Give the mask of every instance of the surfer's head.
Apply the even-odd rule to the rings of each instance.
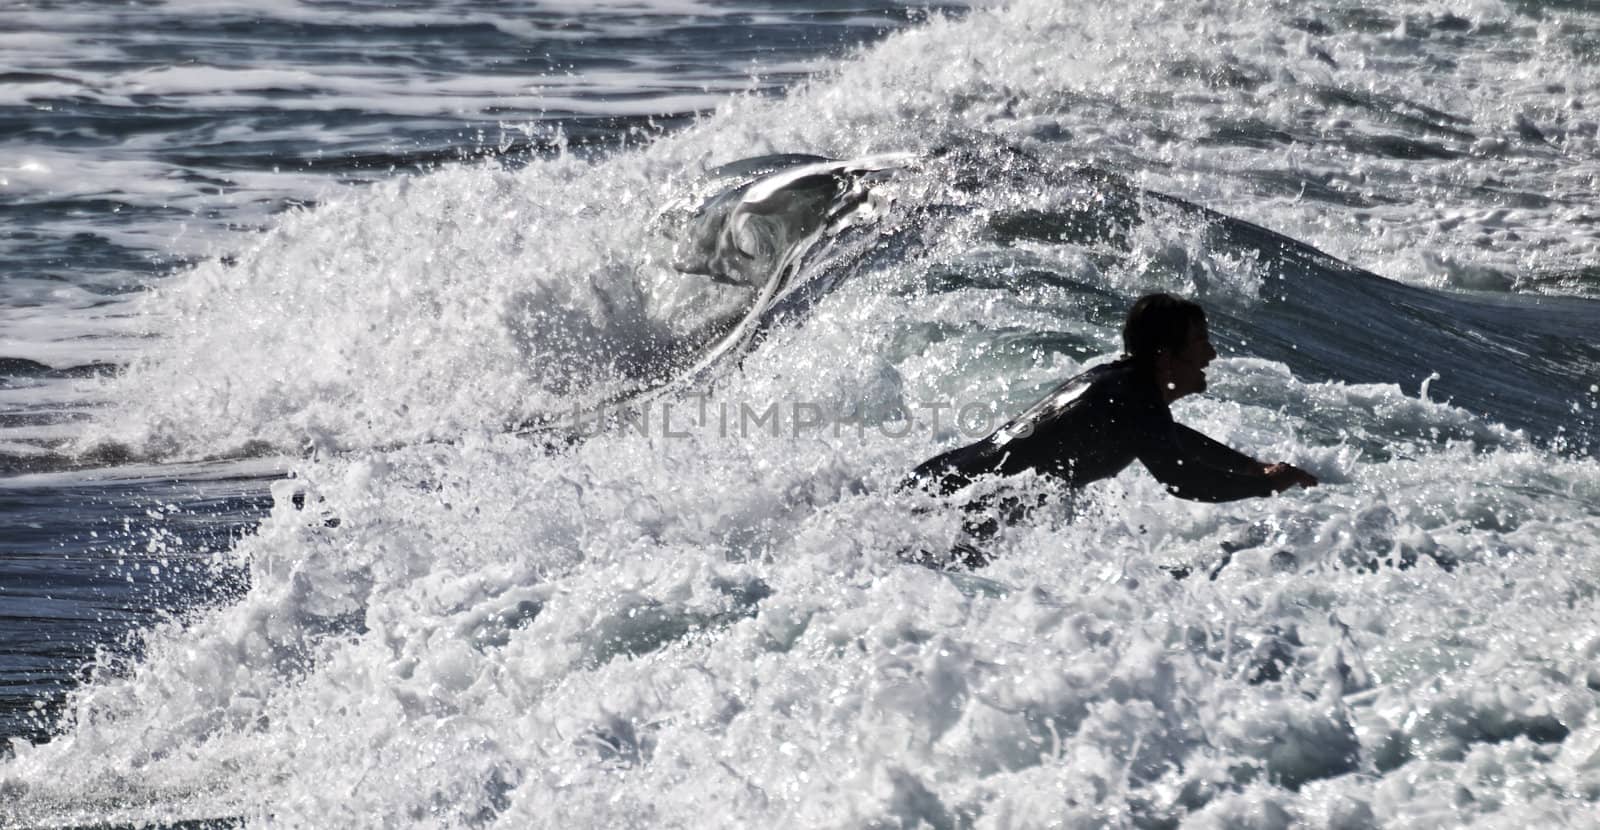
[[[1154,375],[1166,400],[1170,402],[1185,395],[1203,391],[1206,387],[1204,369],[1217,354],[1211,345],[1205,312],[1198,304],[1164,293],[1154,293],[1139,298],[1129,312],[1123,331],[1124,350],[1128,358]]]

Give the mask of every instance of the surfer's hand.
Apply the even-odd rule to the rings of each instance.
[[[1308,488],[1318,486],[1318,480],[1311,474],[1290,464],[1280,462],[1265,466],[1263,473],[1269,480],[1276,491],[1281,492],[1295,486],[1299,486]]]

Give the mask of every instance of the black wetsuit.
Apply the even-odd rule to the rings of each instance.
[[[1151,376],[1127,359],[1095,367],[1072,378],[985,439],[934,457],[916,468],[908,482],[935,486],[944,494],[952,493],[984,474],[1007,476],[1029,470],[1058,477],[1074,488],[1118,474],[1136,458],[1176,496],[1216,503],[1273,494],[1273,486],[1252,459],[1174,421]]]

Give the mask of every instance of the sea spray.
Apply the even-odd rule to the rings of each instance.
[[[616,429],[557,447],[493,431],[463,397],[503,364],[465,360],[502,308],[461,313],[468,344],[438,357],[395,337],[331,328],[356,366],[392,366],[423,415],[370,426],[329,406],[333,452],[302,462],[262,525],[231,554],[252,572],[249,594],[196,620],[154,629],[140,665],[81,691],[61,735],[0,767],[16,823],[240,817],[261,823],[795,825],[1116,823],[1257,826],[1463,823],[1580,824],[1596,799],[1594,643],[1600,467],[1552,439],[1571,401],[1549,402],[1589,369],[1581,335],[1593,304],[1516,296],[1486,300],[1396,285],[1303,246],[1359,255],[1337,228],[1379,226],[1415,243],[1433,199],[1496,200],[1480,189],[1435,193],[1377,173],[1490,163],[1437,157],[1336,121],[1352,108],[1395,130],[1424,113],[1387,98],[1352,101],[1290,80],[1386,79],[1393,55],[1456,50],[1464,87],[1498,76],[1500,58],[1472,37],[1510,39],[1550,66],[1565,46],[1538,40],[1581,16],[1557,10],[1526,23],[1514,8],[1485,3],[1464,29],[1423,4],[1392,15],[1342,3],[1304,13],[1270,4],[1053,9],[1026,3],[908,32],[781,103],[744,101],[643,151],[516,172],[466,167],[417,183],[418,219],[475,228],[474,186],[505,181],[487,205],[540,204],[540,227],[573,228],[572,244],[525,233],[535,251],[500,269],[514,226],[463,231],[452,252],[486,251],[487,284],[510,297],[535,259],[588,286],[643,238],[652,199],[692,189],[700,164],[782,151],[845,157],[895,149],[939,159],[950,142],[1000,149],[953,167],[918,222],[889,228],[890,257],[861,259],[802,315],[772,321],[765,339],[698,390],[730,405],[855,400],[875,427],[921,400],[991,400],[1011,409],[1117,347],[1116,327],[1132,293],[1181,285],[1213,309],[1221,350],[1209,396],[1175,406],[1175,417],[1258,457],[1294,461],[1325,481],[1318,489],[1223,506],[1181,502],[1137,469],[1005,530],[982,575],[951,575],[901,563],[897,550],[953,540],[959,506],[894,488],[908,469],[960,437],[950,429],[664,434]],[[1273,158],[1336,173],[1291,206],[1265,199],[1239,171],[1272,136],[1227,144],[1198,141],[1209,101],[1218,107],[1318,101],[1332,137]],[[1105,196],[1107,226],[1142,228],[1132,247],[1117,236],[1018,239],[1015,217],[1042,194]],[[168,428],[176,445],[197,452],[278,426],[267,417],[232,423],[203,407]],[[414,275],[402,290],[434,299],[401,316],[471,308],[473,278],[445,263],[441,293]],[[348,280],[364,301],[382,295],[386,267],[359,262],[404,238],[391,228],[355,251]],[[253,397],[254,358],[217,349],[188,365]],[[335,228],[380,227],[381,188],[327,212]],[[338,249],[272,237],[254,267]],[[273,329],[301,349],[325,348],[288,323],[315,303],[289,307]],[[240,280],[247,307],[273,315],[270,284]],[[1568,207],[1555,205],[1524,224],[1541,240]],[[1581,259],[1584,241],[1544,245],[1553,261]],[[1502,263],[1504,250],[1458,244],[1463,257]],[[215,312],[201,295],[192,326],[204,340]],[[1007,482],[1026,496],[1057,494],[1048,480]],[[286,412],[310,411],[314,392],[279,396]],[[131,411],[184,411],[158,394]],[[357,399],[388,394],[350,374]],[[1480,374],[1447,363],[1489,354]],[[565,175],[565,192],[523,193]],[[1088,180],[1043,174],[1086,165]]]

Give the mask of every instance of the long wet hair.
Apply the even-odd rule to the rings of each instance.
[[[1140,365],[1153,366],[1158,354],[1180,350],[1186,343],[1193,325],[1206,323],[1206,316],[1202,307],[1196,303],[1165,293],[1152,293],[1139,298],[1128,313],[1122,332],[1125,356]]]

